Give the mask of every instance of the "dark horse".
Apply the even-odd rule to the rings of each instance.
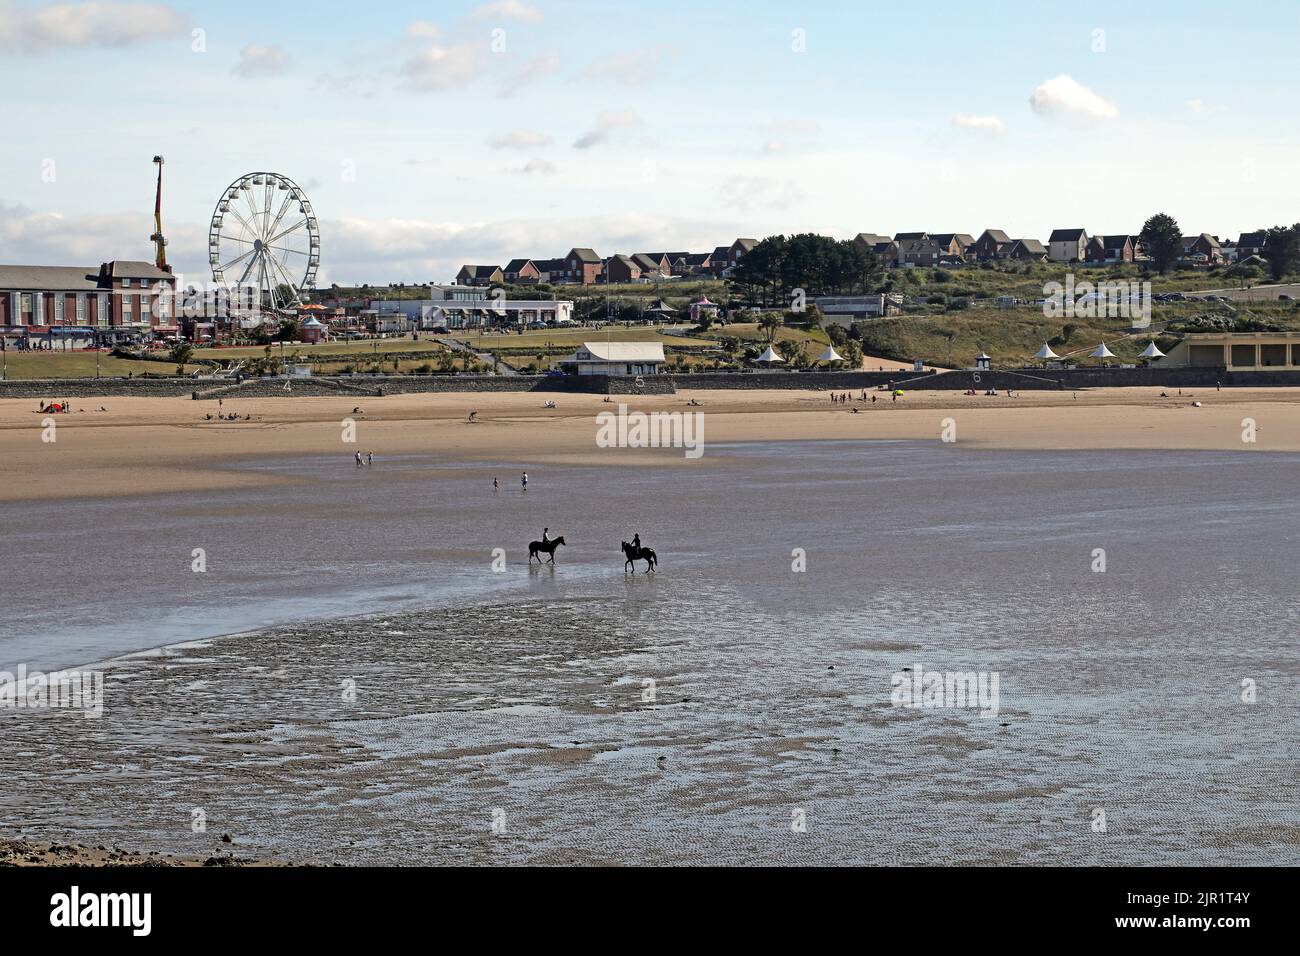
[[[549,555],[550,559],[550,563],[554,564],[554,553],[557,547],[566,544],[564,537],[560,536],[547,542],[537,541],[532,541],[529,546],[529,564],[535,557],[541,563],[539,552],[543,552]]]
[[[647,573],[657,568],[657,556],[654,550],[646,547],[637,547],[624,540],[621,544],[625,557],[625,573],[630,565],[634,573],[636,560],[647,560]]]

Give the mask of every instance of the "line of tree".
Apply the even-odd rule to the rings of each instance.
[[[1276,226],[1266,230],[1264,247],[1262,254],[1267,261],[1271,278],[1275,281],[1280,281],[1284,276],[1300,267],[1300,222],[1289,227]]]
[[[728,279],[731,296],[756,306],[790,308],[796,304],[796,290],[802,290],[805,296],[861,294],[878,290],[885,271],[874,251],[850,240],[839,240],[811,233],[788,236],[778,235],[765,238],[739,260]]]

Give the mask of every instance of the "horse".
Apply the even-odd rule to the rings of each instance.
[[[564,537],[561,536],[545,542],[535,540],[530,543],[529,548],[529,564],[535,558],[542,564],[539,552],[544,552],[548,554],[550,558],[550,563],[554,564],[554,553],[557,547],[566,544]]]
[[[647,560],[647,573],[657,568],[657,556],[654,550],[646,547],[636,547],[624,540],[621,544],[625,556],[625,573],[630,565],[634,574],[635,571],[635,560]]]

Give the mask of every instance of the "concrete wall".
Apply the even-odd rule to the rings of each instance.
[[[349,395],[354,396],[446,392],[517,392],[611,394],[671,394],[680,389],[781,389],[823,391],[857,391],[891,385],[905,390],[970,389],[1060,390],[1134,386],[1186,388],[1300,386],[1300,369],[1241,371],[1207,368],[1091,368],[1066,370],[999,370],[975,372],[967,370],[920,374],[909,372],[714,373],[644,376],[639,389],[633,376],[376,376],[295,378],[286,392],[284,379],[250,379],[241,384],[189,379],[99,379],[0,381],[0,398],[29,399],[92,398],[110,396],[191,396],[211,400],[222,397]]]

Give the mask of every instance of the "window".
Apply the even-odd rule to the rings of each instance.
[[[132,296],[122,296],[121,301],[122,320],[124,324],[132,320],[133,309],[132,302]]]
[[[130,278],[124,278],[122,281],[122,288],[131,288],[131,282]]]
[[[86,325],[86,298],[85,294],[77,294],[75,299],[76,325]]]
[[[151,312],[151,305],[149,296],[143,294],[140,298],[140,313],[142,321],[147,322],[150,320]]]
[[[110,297],[109,293],[99,293],[97,296],[97,324],[102,327],[108,327],[110,324]]]
[[[20,311],[17,324],[24,325],[31,324],[32,300],[32,295],[28,293],[23,293],[20,298]]]
[[[58,325],[63,325],[65,320],[65,295],[61,293],[56,293],[54,299],[54,322]]]

